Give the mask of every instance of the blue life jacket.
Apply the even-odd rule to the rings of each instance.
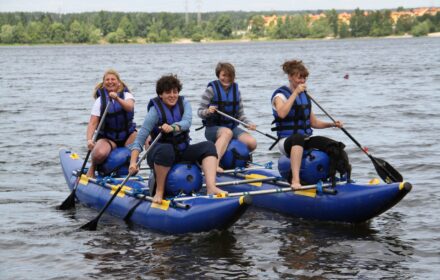
[[[219,80],[216,80],[209,83],[207,87],[212,86],[214,93],[214,95],[209,105],[217,106],[218,110],[234,118],[238,118],[239,104],[241,98],[237,83],[232,84],[226,93]],[[238,123],[234,121],[219,114],[212,114],[204,120],[203,124],[207,126],[223,126],[232,129],[236,127]]]
[[[279,117],[275,109],[272,109],[274,118],[272,124],[276,125],[270,130],[276,131],[279,138],[284,138],[289,136],[293,134],[299,134],[307,136],[311,136],[313,132],[311,126],[310,118],[311,116],[311,101],[306,92],[302,92],[297,96],[293,105],[287,116],[283,119]],[[282,86],[275,91],[272,96],[271,101],[279,93],[281,93],[288,99],[292,94],[290,90],[287,86]]]
[[[148,111],[152,106],[156,109],[159,119],[156,127],[154,127],[151,133],[152,140],[154,140],[160,131],[159,127],[166,123],[170,125],[176,122],[181,121],[184,113],[184,104],[183,106],[184,97],[179,95],[178,99],[177,104],[170,109],[169,107],[165,105],[159,97],[151,99],[148,105]],[[168,143],[173,144],[175,150],[181,152],[185,150],[188,146],[190,141],[189,131],[182,131],[175,135],[172,133],[164,133],[159,141],[159,142],[164,143]]]
[[[98,134],[102,137],[107,138],[116,142],[122,141],[126,141],[130,134],[135,131],[136,125],[133,121],[134,116],[134,112],[128,112],[124,110],[119,102],[113,102],[109,95],[108,91],[104,88],[97,89],[97,94],[101,99],[101,117],[105,110],[107,103],[110,102],[110,104],[103,126]],[[121,99],[125,99],[124,89],[123,91],[119,92],[118,95]]]

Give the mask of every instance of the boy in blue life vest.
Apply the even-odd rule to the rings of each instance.
[[[96,86],[94,94],[95,99],[87,129],[87,148],[92,151],[92,156],[91,165],[87,173],[87,177],[95,177],[95,170],[96,166],[104,162],[107,158],[112,150],[118,147],[123,147],[133,142],[136,136],[136,125],[133,121],[134,115],[134,105],[135,101],[133,95],[128,89],[124,82],[120,78],[119,74],[115,70],[111,69],[106,71],[103,77],[103,81]],[[93,135],[99,123],[107,104],[110,104],[103,125],[98,133],[97,141],[93,143]]]
[[[311,100],[306,93],[307,87],[306,82],[309,72],[302,62],[298,60],[291,60],[285,62],[282,66],[283,71],[288,77],[289,84],[276,89],[271,98],[274,121],[271,123],[276,125],[272,130],[277,132],[278,138],[278,147],[281,153],[290,158],[292,175],[291,187],[298,190],[301,186],[299,173],[304,149],[316,149],[334,153],[334,147],[342,149],[341,153],[346,155],[343,149],[344,145],[326,137],[320,136],[312,136],[313,128],[320,129],[334,127],[342,128],[343,123],[339,121],[334,122],[325,122],[318,119],[312,111]],[[331,161],[333,156],[329,154]]]
[[[165,191],[165,184],[167,175],[174,163],[183,162],[198,162],[202,167],[205,177],[208,194],[217,194],[223,191],[216,187],[216,175],[217,153],[214,144],[208,141],[201,142],[196,144],[190,144],[189,130],[192,123],[192,111],[190,103],[182,96],[179,95],[182,85],[179,79],[174,75],[164,75],[156,82],[156,89],[157,97],[150,99],[148,106],[148,112],[141,128],[131,148],[131,157],[129,170],[130,174],[134,174],[138,172],[137,159],[144,143],[150,134],[153,141],[161,131],[162,136],[154,146],[152,146],[147,156],[147,161],[149,166],[154,169],[156,183],[156,187],[153,202],[161,204]]]
[[[198,111],[198,116],[202,118],[205,128],[205,135],[206,139],[214,143],[216,147],[218,156],[217,171],[222,173],[223,169],[220,166],[220,162],[226,150],[231,139],[237,139],[245,144],[250,151],[256,150],[257,145],[256,139],[244,130],[238,127],[238,123],[217,113],[216,109],[236,119],[248,124],[248,129],[252,130],[256,130],[256,125],[249,122],[244,114],[243,105],[240,92],[238,85],[235,81],[235,71],[234,67],[231,63],[223,62],[219,62],[216,67],[215,72],[218,79],[209,83],[201,99]]]

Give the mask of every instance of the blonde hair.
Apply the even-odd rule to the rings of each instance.
[[[109,75],[114,75],[120,83],[118,90],[117,89],[118,93],[124,90],[124,88],[128,88],[126,89],[130,92],[127,85],[121,79],[119,74],[116,70],[112,69],[108,69],[104,74],[103,77],[102,82],[98,83],[95,87],[93,94],[94,99],[96,99],[98,97],[97,92],[98,89],[100,89],[104,88],[104,84],[106,76]]]
[[[298,73],[301,77],[306,78],[308,77],[309,73],[307,69],[301,60],[290,60],[285,62],[284,62],[282,66],[283,71],[288,75],[298,75]]]

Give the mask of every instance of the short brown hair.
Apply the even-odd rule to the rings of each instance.
[[[290,61],[285,61],[282,66],[283,71],[288,75],[295,75],[299,74],[301,77],[306,78],[308,77],[309,73],[307,69],[301,60],[288,60]]]
[[[177,79],[177,75],[171,74],[167,75],[165,75],[160,78],[156,83],[156,91],[157,95],[160,95],[165,92],[173,89],[177,89],[178,92],[180,92],[182,88],[182,84],[178,78]]]
[[[219,62],[216,67],[215,71],[217,78],[219,78],[220,72],[223,71],[231,77],[233,83],[235,80],[235,70],[234,66],[230,63],[226,62]]]

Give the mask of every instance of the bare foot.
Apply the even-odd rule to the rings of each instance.
[[[153,203],[162,204],[163,195],[161,194],[156,193],[154,197],[153,198]]]
[[[216,171],[218,172],[216,173],[223,173],[224,171],[224,169],[219,166],[218,166]]]
[[[293,190],[297,190],[301,189],[302,186],[301,185],[299,182],[292,182],[291,187]]]
[[[207,188],[207,193],[208,195],[212,194],[216,194],[223,193],[227,194],[228,192],[222,190],[214,186],[214,187]]]

